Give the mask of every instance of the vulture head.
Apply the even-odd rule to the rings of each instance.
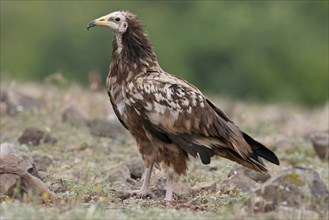
[[[128,24],[126,17],[127,13],[122,11],[118,11],[114,12],[96,19],[92,21],[87,25],[87,29],[88,29],[95,26],[101,26],[109,28],[114,32],[119,33],[123,33],[127,30]]]
[[[137,16],[127,11],[116,11],[109,14],[93,20],[87,25],[87,29],[97,26],[105,27],[113,31],[115,37],[113,43],[113,50],[119,54],[123,55],[127,60],[135,62],[140,62],[140,58],[141,59],[148,63],[156,62],[156,56],[146,34],[140,21]]]

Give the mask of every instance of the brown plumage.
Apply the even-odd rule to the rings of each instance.
[[[178,174],[186,174],[188,156],[199,157],[204,164],[209,164],[212,156],[217,155],[229,159],[260,172],[267,172],[261,157],[279,166],[279,161],[275,154],[260,143],[256,141],[242,131],[217,107],[194,86],[183,80],[169,74],[162,70],[158,63],[156,56],[139,20],[136,16],[126,11],[118,11],[96,19],[88,24],[88,28],[95,26],[104,26],[110,28],[114,34],[112,60],[107,81],[108,94],[115,113],[122,124],[135,137],[139,151],[147,167],[142,188],[134,193],[141,195],[147,194],[150,176],[154,164],[159,164],[167,170],[167,183],[166,200],[171,200],[173,189],[172,185],[173,177],[171,170]]]

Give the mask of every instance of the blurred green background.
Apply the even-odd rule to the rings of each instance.
[[[249,98],[266,101],[277,101],[296,102],[311,106],[325,103],[328,99],[328,1],[171,1],[24,1],[1,1],[1,79],[28,81],[43,81],[46,76],[59,71],[68,79],[86,84],[89,71],[101,71],[104,83],[108,70],[112,46],[112,33],[102,28],[97,28],[87,31],[86,26],[89,21],[116,10],[125,9],[137,14],[142,20],[159,59],[162,68],[171,73],[185,78],[207,93],[232,96],[236,98]]]

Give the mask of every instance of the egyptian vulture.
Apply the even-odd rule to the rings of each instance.
[[[214,155],[223,157],[260,172],[268,172],[261,158],[263,158],[279,166],[279,161],[276,155],[270,150],[239,129],[229,117],[195,87],[186,81],[164,71],[160,66],[147,35],[144,30],[140,20],[133,14],[127,11],[117,11],[101,17],[90,22],[87,27],[102,26],[110,29],[114,33],[112,58],[107,79],[107,90],[114,112],[122,124],[133,136],[137,143],[138,149],[146,167],[143,183],[140,190],[135,190],[134,194],[141,196],[149,195],[149,184],[153,166],[157,164],[164,168],[167,178],[165,200],[173,200],[173,183],[175,174],[186,174],[188,156],[199,157],[203,164],[209,164]]]

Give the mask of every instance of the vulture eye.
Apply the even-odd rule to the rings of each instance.
[[[119,22],[120,20],[119,16],[118,18],[117,16],[115,19],[116,22]]]

